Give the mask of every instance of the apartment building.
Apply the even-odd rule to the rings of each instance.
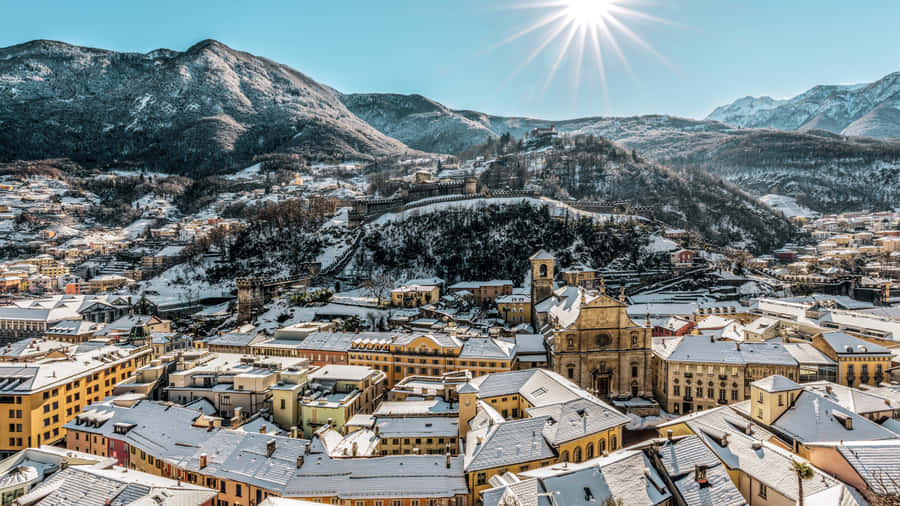
[[[150,348],[124,348],[116,346],[94,345],[82,345],[77,347],[53,350],[37,360],[23,364],[8,362],[0,363],[0,404],[5,405],[0,411],[0,454],[6,455],[24,448],[56,443],[65,437],[64,425],[78,414],[83,407],[99,401],[111,394],[116,384],[130,377],[134,370],[144,365],[150,360]]]
[[[468,370],[474,375],[510,371],[517,368],[517,343],[489,337],[470,337],[464,340],[452,334],[410,332],[397,334],[385,333],[360,333],[350,343],[348,354],[348,363],[380,370],[386,375],[388,389],[409,375],[438,376],[457,371]]]

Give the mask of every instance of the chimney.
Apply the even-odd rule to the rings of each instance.
[[[296,462],[296,466],[298,469],[301,468],[304,462],[304,456],[300,455],[301,456],[297,456]]]
[[[445,456],[445,464],[447,469],[451,468],[451,455],[448,451]]]
[[[266,450],[267,458],[271,458],[274,453],[276,448],[276,441],[275,439],[271,439],[267,442],[266,446]]]
[[[292,426],[290,429],[290,437],[293,438],[298,438],[298,430],[297,426]]]
[[[741,344],[740,342],[736,342],[736,351],[740,351],[741,349]]]
[[[333,428],[333,418],[328,418],[327,423],[327,424],[329,428]]]
[[[708,485],[707,476],[707,469],[705,465],[695,464],[694,469],[694,476],[695,480],[700,486],[704,486]]]
[[[715,342],[715,339],[713,335],[710,335],[710,342],[713,343]]]
[[[832,394],[833,389],[831,385],[826,385],[825,388],[827,394]]]
[[[259,429],[259,432],[263,434],[264,434],[267,432],[265,424],[262,424]]]
[[[668,429],[666,433],[667,435],[667,439],[670,443],[673,439],[673,431],[670,429]]]
[[[208,462],[208,458],[206,453],[201,453],[200,456],[200,469],[205,469],[203,468],[207,467]]]

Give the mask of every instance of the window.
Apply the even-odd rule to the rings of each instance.
[[[767,486],[761,483],[759,485],[759,497],[763,499],[767,499]]]
[[[679,385],[674,385],[673,388],[673,395],[678,396],[680,395],[680,389]]]
[[[486,482],[486,473],[482,472],[481,473],[477,473],[476,478],[476,485],[484,485]]]
[[[574,367],[571,366],[567,368],[567,373],[568,379],[574,379]]]
[[[738,399],[738,391],[736,390],[731,390],[731,400],[733,401],[737,401]]]
[[[242,485],[240,484],[236,484],[235,487],[235,496],[238,497],[242,497]]]
[[[285,399],[281,399],[280,402],[280,409],[286,409],[286,401]]]
[[[783,398],[783,394],[778,394],[778,406],[783,406],[784,404]]]
[[[631,373],[632,377],[637,377],[638,375],[638,367],[633,365],[632,367],[631,365]]]
[[[610,438],[610,451],[615,451],[617,448],[617,437],[613,434]]]

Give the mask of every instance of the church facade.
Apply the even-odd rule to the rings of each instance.
[[[595,291],[573,286],[552,289],[553,258],[544,252],[539,252],[531,258],[533,316],[537,328],[541,328],[547,338],[550,366],[554,371],[601,398],[652,397],[651,371],[652,341],[652,328],[648,325],[638,325],[628,316],[623,294],[617,299],[607,296],[602,282],[600,290]],[[549,290],[547,277],[542,275],[550,275]]]

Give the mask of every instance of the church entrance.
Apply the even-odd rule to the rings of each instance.
[[[592,382],[591,386],[594,394],[601,397],[610,396],[610,372],[605,372],[595,369],[592,373]]]

